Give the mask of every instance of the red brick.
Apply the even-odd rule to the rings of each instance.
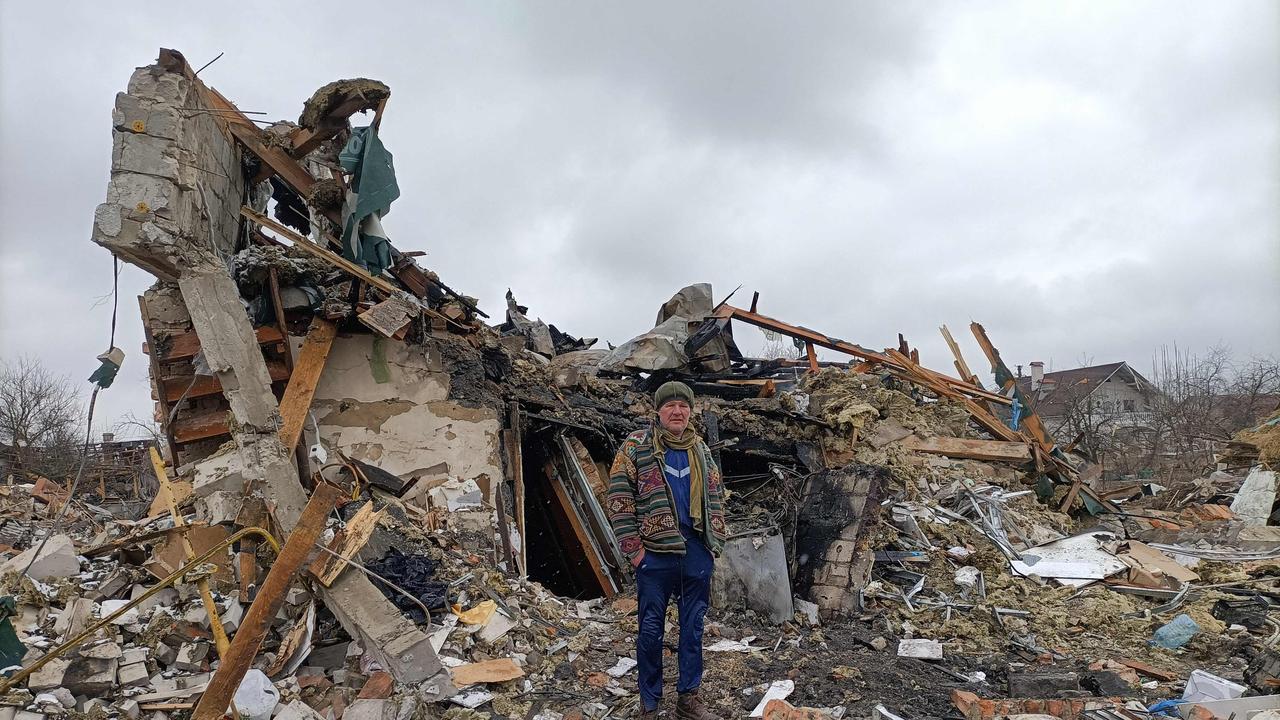
[[[384,671],[375,671],[369,678],[361,689],[358,696],[359,699],[385,699],[391,697],[394,690],[394,679],[390,674]]]

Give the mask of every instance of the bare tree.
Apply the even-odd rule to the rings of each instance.
[[[1058,388],[1055,392],[1055,402],[1061,403],[1063,410],[1057,431],[1062,438],[1074,441],[1076,450],[1093,463],[1105,463],[1118,454],[1120,442],[1117,434],[1122,425],[1122,418],[1118,408],[1108,405],[1094,394],[1095,385],[1080,383],[1067,387]]]
[[[81,408],[79,395],[70,378],[53,373],[33,357],[23,356],[12,362],[0,361],[0,443],[13,448],[20,463],[29,460],[32,453],[75,446],[79,441],[81,430]]]
[[[1152,380],[1161,391],[1153,403],[1153,432],[1148,439],[1150,455],[1164,457],[1173,468],[1192,474],[1202,472],[1213,464],[1215,452],[1236,433],[1253,425],[1275,409],[1280,398],[1280,361],[1275,358],[1255,358],[1242,362],[1235,362],[1229,347],[1222,345],[1212,347],[1202,356],[1175,347],[1163,347],[1154,363]]]
[[[761,348],[761,357],[765,359],[783,359],[796,360],[802,357],[801,347],[796,345],[793,339],[786,335],[765,333],[765,341]]]

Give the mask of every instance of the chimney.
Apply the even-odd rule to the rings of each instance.
[[[114,438],[114,433],[104,432],[102,435],[102,441],[104,444],[113,442]]]
[[[1032,391],[1038,391],[1043,383],[1044,371],[1044,363],[1041,361],[1034,361],[1030,363],[1031,373],[1031,387]]]

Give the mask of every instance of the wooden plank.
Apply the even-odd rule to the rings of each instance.
[[[200,351],[200,342],[194,330],[179,335],[171,336],[164,344],[167,348],[161,353],[154,353],[156,345],[149,343],[149,347],[156,356],[159,362],[164,363],[191,359]],[[254,330],[260,345],[280,343],[282,339],[281,330],[272,326],[263,326]]]
[[[913,435],[901,441],[901,446],[907,449],[954,458],[1001,462],[1026,463],[1032,460],[1031,447],[1025,443],[974,439],[942,437],[938,436],[923,438]]]
[[[599,557],[592,539],[584,526],[576,508],[563,485],[552,463],[548,461],[545,466],[545,471],[548,481],[554,492],[558,502],[567,518],[587,560],[587,564],[598,584],[601,591],[607,599],[611,599],[615,594],[610,577],[603,566],[603,559]]]
[[[819,373],[819,367],[814,344],[812,342],[808,342],[805,347],[806,351],[806,356],[808,363],[810,373],[815,374]]]
[[[525,676],[523,670],[510,658],[499,658],[480,662],[464,664],[451,669],[450,674],[454,685],[460,688],[474,684],[507,682]]]
[[[325,553],[318,554],[310,567],[310,572],[324,587],[329,587],[345,568],[350,560],[363,548],[386,511],[374,512],[372,501],[368,501],[358,509],[342,530],[337,533],[327,548],[340,557]]]
[[[166,437],[172,460],[177,464],[178,458],[178,443],[169,422],[172,411],[162,389],[160,369],[157,359],[152,354],[148,354],[148,360],[150,368],[150,374],[159,407],[162,415],[161,422],[161,428]],[[151,320],[144,295],[137,296],[143,327],[145,344],[150,347],[155,347],[155,339],[151,329]]]
[[[197,376],[193,384],[190,378],[172,378],[162,382],[164,389],[163,395],[168,402],[174,403],[181,399],[189,400],[221,393],[222,387],[218,378],[210,376]],[[267,361],[266,365],[272,382],[277,382],[288,379],[290,374],[288,369],[282,361]]]
[[[219,409],[176,419],[171,429],[171,437],[176,444],[183,444],[213,437],[230,434],[230,427],[228,419],[229,410],[225,408]]]
[[[296,447],[303,430],[316,389],[337,332],[337,324],[319,317],[315,317],[300,350],[294,369],[280,404],[282,423],[279,434],[281,441],[290,452]]]
[[[175,527],[179,529],[180,539],[185,557],[184,565],[191,563],[197,556],[188,535],[183,515],[179,512],[175,493],[169,481],[164,463],[156,447],[151,447],[149,453],[152,466],[160,488],[159,492],[166,497],[169,511]],[[210,621],[210,629],[213,635],[217,652],[220,657],[225,656],[229,646],[229,641],[219,616],[217,607],[211,592],[208,576],[200,576],[195,582],[207,616]]]
[[[519,404],[513,401],[508,406],[508,413],[510,437],[509,449],[514,498],[515,523],[521,544],[518,559],[519,570],[522,578],[527,577],[527,552],[528,538],[526,532],[526,491],[523,472],[523,461],[522,444],[523,440],[522,419]]]
[[[292,347],[288,339],[288,328],[285,317],[283,304],[281,298],[277,267],[271,266],[269,270],[269,277],[270,295],[279,334],[282,340],[279,345],[287,367],[292,370],[294,361]]]
[[[963,356],[960,348],[950,332],[948,327],[945,324],[939,329],[953,355],[955,365],[962,379],[978,387],[983,387],[977,376],[971,371]]]
[[[326,519],[343,493],[337,487],[321,482],[309,500],[280,553],[271,567],[256,598],[247,611],[231,644],[192,715],[193,720],[218,720],[226,712],[235,692],[254,659],[282,604],[289,587],[325,527]]]
[[[383,278],[374,276],[358,265],[294,232],[287,227],[247,207],[241,207],[241,215],[254,222],[275,232],[291,242],[293,246],[309,254],[326,261],[362,281],[369,284],[390,295],[396,292],[395,286]]]
[[[1116,661],[1142,674],[1164,682],[1170,682],[1179,679],[1181,675],[1156,668],[1148,664],[1134,659],[1122,657],[1117,657]]]
[[[898,363],[884,353],[879,353],[845,341],[830,337],[806,328],[790,324],[726,304],[720,306],[715,312],[715,317],[738,320],[754,325],[864,360],[877,362],[893,370],[902,370]],[[976,387],[967,382],[921,367],[921,372],[941,384],[970,396],[1007,405],[1011,403],[1008,399]]]

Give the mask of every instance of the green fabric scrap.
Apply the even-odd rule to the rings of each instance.
[[[354,128],[350,139],[339,154],[339,161],[343,169],[353,175],[349,194],[344,205],[344,228],[342,240],[343,256],[367,269],[373,275],[378,275],[391,265],[391,250],[389,241],[379,219],[389,213],[391,204],[400,194],[395,174],[392,155],[381,142],[374,127]]]
[[[16,599],[11,596],[0,597],[0,668],[0,672],[6,676],[10,676],[20,669],[22,660],[28,650],[18,638],[12,625],[11,618],[16,616],[17,612]]]
[[[370,365],[372,376],[376,383],[383,384],[390,382],[390,373],[388,364],[386,358],[386,348],[383,338],[374,336],[372,346],[372,353],[370,359]]]

